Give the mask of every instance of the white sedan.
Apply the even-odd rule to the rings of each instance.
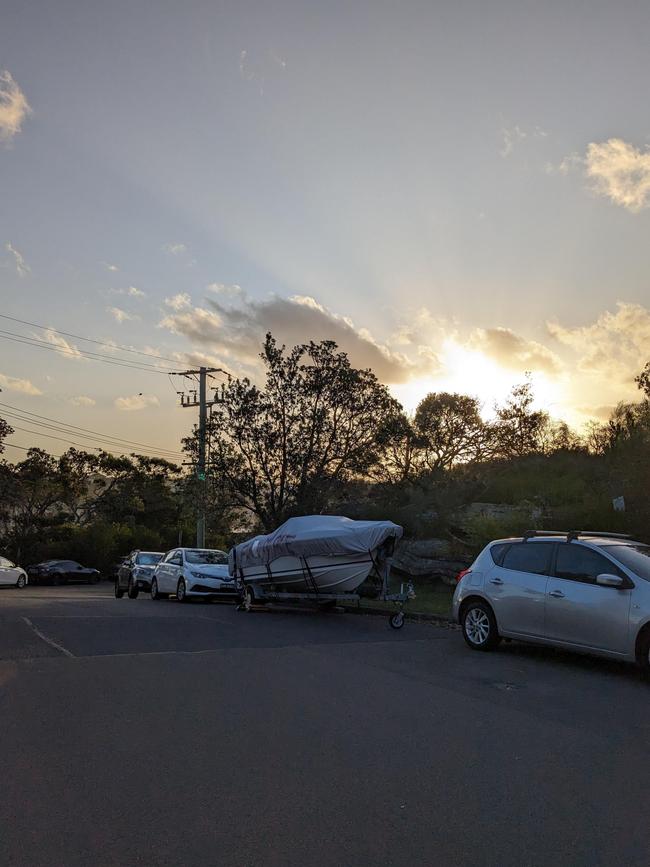
[[[13,586],[22,589],[27,585],[28,581],[27,573],[21,568],[17,566],[6,558],[0,557],[0,586]]]
[[[153,574],[151,586],[151,598],[155,600],[174,594],[179,602],[185,602],[189,599],[201,597],[209,599],[220,598],[236,599],[238,594],[234,579],[228,575],[228,556],[226,552],[214,549],[177,548],[168,552],[157,565]]]

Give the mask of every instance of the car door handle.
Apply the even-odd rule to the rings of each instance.
[[[549,596],[551,596],[555,598],[563,598],[566,596],[565,595],[562,591],[558,590],[554,590],[549,592]]]
[[[497,585],[501,585],[504,583],[502,579],[498,578],[494,578],[493,580],[492,578],[490,583]]]

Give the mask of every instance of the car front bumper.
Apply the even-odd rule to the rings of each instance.
[[[186,591],[188,595],[193,595],[205,597],[210,596],[224,598],[235,598],[239,595],[234,581],[226,584],[218,582],[214,582],[197,580],[195,583],[187,585]]]

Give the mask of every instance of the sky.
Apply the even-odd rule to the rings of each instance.
[[[617,401],[638,399],[634,377],[650,358],[650,149],[647,82],[650,77],[650,6],[645,2],[335,1],[330,2],[99,0],[3,0],[0,4],[0,315],[0,411],[16,429],[6,456],[17,461],[32,444],[60,453],[72,442],[94,448],[118,439],[148,453],[175,456],[197,413],[179,406],[176,392],[193,384],[165,373],[204,363],[255,379],[260,373],[258,354],[266,330],[287,344],[334,338],[356,366],[371,366],[410,412],[429,391],[451,390],[477,395],[486,415],[530,371],[539,407],[579,428],[591,418],[604,419]]]

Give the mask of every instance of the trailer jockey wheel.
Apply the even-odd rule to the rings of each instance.
[[[253,591],[251,587],[246,586],[244,587],[242,604],[245,611],[249,612],[252,610],[255,600]]]
[[[394,629],[400,629],[403,627],[405,619],[403,611],[399,611],[389,616],[389,622],[390,626]]]

